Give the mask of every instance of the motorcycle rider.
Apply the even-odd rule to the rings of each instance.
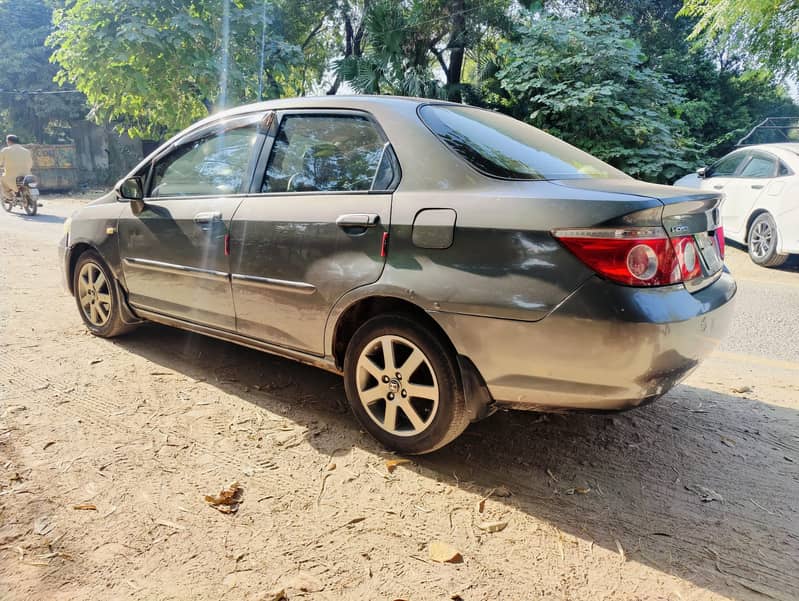
[[[4,198],[13,198],[17,190],[16,177],[26,175],[31,172],[33,165],[32,155],[30,151],[20,145],[17,135],[9,134],[6,138],[7,146],[0,151],[0,167],[4,168],[3,174],[0,177],[0,189]]]

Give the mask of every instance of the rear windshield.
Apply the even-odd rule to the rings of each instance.
[[[425,105],[418,110],[422,120],[444,143],[478,170],[490,176],[506,179],[531,180],[606,178],[628,178],[624,173],[586,153],[538,129],[510,117],[489,111],[465,106],[437,105]]]

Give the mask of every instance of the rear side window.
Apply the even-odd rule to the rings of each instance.
[[[792,171],[782,161],[779,162],[778,173],[778,177],[780,177],[792,175]]]
[[[628,178],[624,173],[588,154],[538,129],[502,114],[466,106],[436,105],[425,105],[418,110],[420,117],[430,130],[453,151],[477,169],[490,176],[506,179],[531,180],[604,178]]]
[[[388,146],[371,121],[366,117],[355,115],[304,114],[300,115],[288,115],[283,118],[271,152],[261,191],[265,193],[308,192],[336,192],[385,190],[394,178]]]
[[[723,158],[711,167],[706,177],[725,177],[733,176],[747,155],[743,151]]]
[[[776,168],[776,162],[774,158],[762,155],[754,155],[751,159],[745,166],[741,172],[741,177],[748,178],[767,178],[774,177]]]
[[[235,194],[243,192],[244,183],[257,135],[255,126],[224,131],[193,141],[179,147],[161,159],[154,166],[150,197],[156,197],[223,195]]]

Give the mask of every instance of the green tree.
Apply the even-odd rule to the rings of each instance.
[[[686,100],[679,105],[678,116],[686,128],[686,135],[695,140],[701,149],[700,162],[706,162],[729,152],[737,140],[756,123],[769,116],[799,116],[799,108],[791,99],[784,85],[780,84],[772,69],[747,69],[747,62],[737,49],[716,39],[698,47],[687,39],[698,21],[696,17],[677,17],[683,5],[683,0],[559,0],[588,16],[607,16],[626,19],[632,36],[640,42],[645,57],[644,65],[667,76],[683,91]]]
[[[51,30],[51,10],[43,0],[0,0],[0,23],[2,27],[0,38],[0,125],[5,132],[12,131],[27,141],[44,142],[57,141],[67,135],[70,122],[82,118],[88,111],[84,97],[69,90],[59,90],[53,80],[56,69],[49,61],[51,51],[43,45]],[[67,93],[42,93],[55,91]]]
[[[57,76],[59,83],[70,83],[86,95],[96,120],[116,122],[133,136],[158,138],[188,125],[217,107],[256,99],[260,81],[266,98],[283,95],[292,71],[302,60],[301,49],[285,40],[272,25],[280,19],[278,7],[267,0],[266,6],[254,0],[238,0],[230,5],[228,23],[223,20],[225,0],[175,0],[167,4],[161,0],[77,0],[54,14],[55,29],[48,42],[55,48],[53,58],[61,68]],[[264,71],[259,78],[263,18],[267,21],[268,35],[264,36]]]
[[[687,161],[695,150],[691,141],[684,136],[684,129],[676,111],[685,99],[667,78],[645,66],[640,47],[622,23],[609,17],[573,17],[565,18],[553,17],[533,19],[522,31],[518,43],[505,43],[500,52],[503,67],[495,76],[511,97],[504,105],[517,115],[637,177],[651,180],[668,181],[690,169],[693,164]]]
[[[691,33],[691,39],[700,39],[709,44],[727,46],[736,49],[759,64],[767,67],[780,74],[796,77],[799,73],[799,10],[797,0],[686,0],[679,15],[698,18]]]
[[[478,0],[378,0],[365,3],[363,23],[357,49],[344,53],[344,58],[337,63],[337,72],[359,92],[399,94],[418,96],[448,98],[456,102],[475,93],[469,82],[464,82],[464,74],[469,72],[468,62],[477,58],[487,45],[496,44],[499,33],[510,30],[510,20],[506,13],[513,2],[509,0],[501,0],[489,3]]]

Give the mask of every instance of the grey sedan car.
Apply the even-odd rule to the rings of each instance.
[[[116,337],[144,320],[170,325],[287,357],[343,375],[349,404],[364,428],[387,447],[406,453],[428,453],[455,439],[468,425],[503,406],[547,411],[570,409],[614,410],[634,407],[663,395],[710,353],[728,326],[736,284],[724,266],[717,193],[645,184],[541,131],[500,114],[463,105],[408,98],[361,96],[289,99],[241,107],[206,119],[175,136],[137,166],[113,191],[74,214],[61,247],[64,274],[86,327],[97,336]]]

